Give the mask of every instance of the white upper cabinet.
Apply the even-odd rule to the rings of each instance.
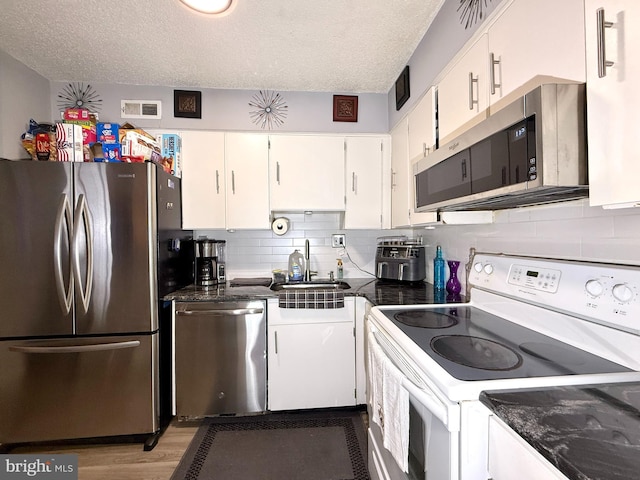
[[[456,135],[459,129],[465,130],[478,123],[487,117],[488,101],[488,40],[485,34],[472,44],[452,66],[438,84],[438,112],[440,145],[446,143]],[[522,41],[535,41],[531,39],[521,38]]]
[[[270,202],[272,211],[296,211],[305,210],[328,211],[345,209],[345,183],[344,136],[282,135],[272,135],[270,139],[269,161],[270,181]]]
[[[635,117],[640,109],[640,92],[638,88],[640,76],[640,3],[636,0],[609,0],[603,1],[585,0],[587,83],[587,110],[590,199],[590,205],[617,208],[640,205],[640,189],[638,185],[640,170],[636,142]]]
[[[345,223],[344,227],[348,229],[378,229],[383,228],[383,157],[386,152],[384,147],[385,141],[380,137],[346,137],[346,178],[347,182],[346,197]]]
[[[548,76],[581,82],[585,82],[585,47],[584,0],[535,0],[514,0],[488,29],[489,75],[490,103],[494,104],[537,76]]]
[[[182,226],[186,229],[210,229],[225,228],[225,174],[224,170],[225,152],[224,133],[200,131],[186,131],[180,133],[182,144],[182,208],[183,219]]]
[[[393,228],[410,226],[410,198],[409,189],[411,185],[410,180],[409,163],[408,152],[408,121],[406,116],[396,126],[391,132],[391,212],[391,227]]]
[[[270,229],[268,151],[268,136],[264,134],[236,133],[226,133],[226,140],[226,226],[227,230],[242,229]]]
[[[419,158],[423,158],[435,149],[435,88],[431,87],[408,115],[408,158],[413,161]]]

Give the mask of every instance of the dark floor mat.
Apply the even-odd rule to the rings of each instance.
[[[369,480],[366,464],[366,440],[363,421],[359,411],[298,412],[247,417],[220,417],[204,419],[170,480],[284,480]]]

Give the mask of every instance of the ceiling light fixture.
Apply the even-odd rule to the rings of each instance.
[[[229,12],[232,6],[235,6],[236,0],[180,0],[183,4],[192,9],[205,14],[217,15]]]

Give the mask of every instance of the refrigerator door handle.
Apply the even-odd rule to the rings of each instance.
[[[65,232],[70,246],[72,242],[72,234],[71,230],[72,222],[72,217],[71,206],[67,194],[62,193],[56,216],[54,235],[54,249],[53,254],[56,289],[62,310],[65,314],[69,314],[72,308],[74,279],[70,272],[69,276],[68,284],[65,289],[64,281],[62,259],[62,239]],[[63,223],[66,228],[63,232]]]
[[[93,276],[93,232],[89,212],[84,194],[80,194],[76,206],[73,233],[72,251],[73,271],[76,283],[79,288],[78,295],[82,304],[84,314],[88,312],[91,297]],[[81,276],[79,250],[79,234],[81,221],[84,228],[84,232],[86,236],[86,283],[83,288],[83,284]]]
[[[115,350],[129,348],[134,348],[140,346],[140,340],[132,340],[113,343],[108,343],[85,345],[51,346],[10,346],[9,349],[11,352],[37,354],[50,353],[74,353],[97,352]]]

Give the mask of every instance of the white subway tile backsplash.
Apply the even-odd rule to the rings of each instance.
[[[423,228],[395,230],[341,230],[342,220],[339,213],[285,214],[290,220],[290,231],[279,237],[269,230],[255,230],[228,232],[224,230],[207,230],[194,232],[196,236],[227,240],[227,270],[229,278],[244,276],[269,276],[273,269],[287,269],[289,254],[296,248],[303,252],[305,237],[311,241],[311,268],[318,271],[320,277],[327,277],[330,271],[336,271],[336,258],[343,258],[345,278],[368,276],[359,269],[372,273],[375,267],[376,242],[378,237],[404,235],[413,238],[422,236],[425,247],[428,281],[432,278],[432,259],[435,253],[435,245],[442,245],[445,257],[466,263],[471,246],[479,251],[620,263],[640,264],[640,211],[635,209],[605,210],[599,207],[589,207],[588,199],[542,206],[521,208],[495,212],[493,224],[473,225],[448,225],[429,230]],[[331,234],[344,233],[346,237],[346,254],[341,255],[342,249],[331,248]]]

